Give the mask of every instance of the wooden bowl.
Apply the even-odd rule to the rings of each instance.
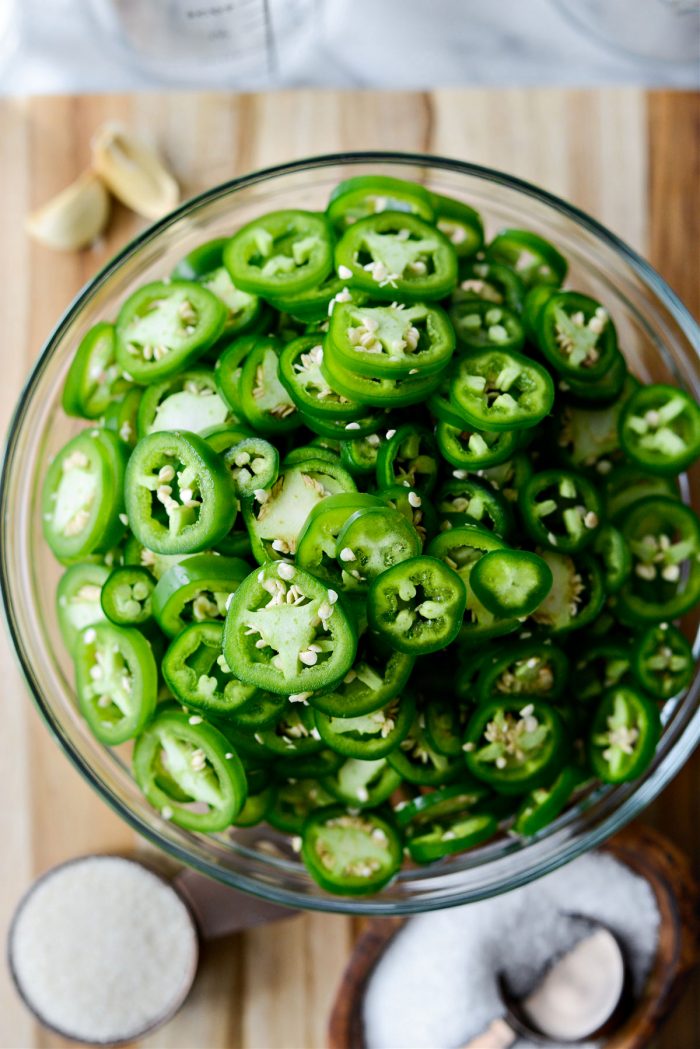
[[[673,844],[651,827],[633,823],[601,847],[648,881],[654,892],[660,916],[659,939],[655,961],[643,992],[626,1020],[605,1043],[606,1049],[645,1049],[678,998],[685,979],[698,961],[700,943],[697,911],[700,898],[700,890],[693,877],[687,857]],[[387,945],[407,919],[403,918],[376,918],[370,920],[356,945],[337,992],[329,1023],[329,1049],[365,1049],[362,1002],[369,977]]]

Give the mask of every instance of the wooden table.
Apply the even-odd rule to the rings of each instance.
[[[188,196],[250,169],[316,153],[347,149],[391,149],[433,152],[493,166],[528,179],[584,208],[649,258],[696,314],[700,314],[697,249],[700,238],[700,106],[698,96],[619,89],[598,91],[439,91],[432,93],[289,92],[266,95],[189,94],[73,97],[4,101],[0,106],[0,317],[2,321],[0,396],[0,428],[5,429],[23,381],[53,323],[74,293],[144,223],[118,207],[104,243],[81,254],[57,255],[29,242],[23,231],[24,214],[56,193],[87,165],[91,132],[104,120],[116,119],[156,137]],[[214,1049],[309,1049],[323,1045],[328,1008],[357,930],[351,919],[311,914],[208,946],[192,998],[174,1022],[140,1044],[151,1047]],[[93,850],[135,849],[135,837],[86,785],[53,742],[29,701],[3,632],[0,642],[0,673],[4,688],[0,757],[4,801],[0,809],[0,928],[3,933],[16,901],[34,876],[61,860]],[[696,756],[645,816],[699,859],[700,763]],[[13,993],[4,968],[0,973],[0,1046],[11,1049],[66,1045],[34,1024]],[[658,1049],[693,1049],[700,1045],[699,981],[658,1040]]]

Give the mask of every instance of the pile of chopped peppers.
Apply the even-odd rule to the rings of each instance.
[[[59,628],[74,660],[78,707],[97,738],[110,747],[130,742],[135,780],[163,818],[194,832],[223,832],[264,823],[289,834],[316,882],[332,893],[363,894],[379,891],[406,863],[433,863],[501,834],[538,835],[588,784],[624,782],[642,775],[654,759],[664,702],[684,692],[693,674],[693,652],[676,622],[700,600],[700,522],[680,497],[678,479],[700,453],[700,408],[683,389],[663,384],[643,385],[628,371],[608,308],[582,292],[564,288],[568,262],[535,232],[505,229],[488,242],[476,210],[412,183],[378,176],[353,178],[336,186],[325,213],[286,210],[263,215],[231,236],[205,243],[182,259],[172,274],[133,292],[114,319],[94,326],[78,346],[64,386],[63,408],[88,424],[55,456],[45,478],[42,511],[45,538],[65,570],[56,594]]]

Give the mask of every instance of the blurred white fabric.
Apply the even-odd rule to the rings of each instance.
[[[552,0],[235,0],[231,3],[176,0],[0,0],[0,93],[12,94],[152,89],[159,86],[211,86],[246,88],[301,86],[421,88],[454,85],[587,85],[625,83],[693,88],[700,86],[700,62],[673,63],[638,59],[618,52],[577,28]],[[130,18],[162,19],[174,9],[190,30],[201,30],[203,17],[236,18],[237,4],[269,12],[271,31],[258,40],[253,30],[244,35],[251,53],[223,63],[204,57],[186,73],[186,64],[169,61],[163,29],[150,27],[147,41],[151,55],[163,51],[160,63],[143,59],[117,43],[117,20],[109,33],[94,11],[130,13]],[[221,47],[215,31],[199,47]],[[253,49],[270,44],[267,58]]]

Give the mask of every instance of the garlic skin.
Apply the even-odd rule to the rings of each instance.
[[[86,247],[94,242],[106,226],[110,212],[110,202],[109,195],[102,181],[91,171],[87,171],[50,201],[30,214],[26,221],[27,232],[37,241],[55,250],[70,251]]]
[[[180,195],[178,184],[162,163],[158,155],[151,148],[118,125],[108,124],[98,130],[92,141],[92,163],[94,171],[98,174],[112,193],[126,206],[146,218],[158,219],[178,205]]]

